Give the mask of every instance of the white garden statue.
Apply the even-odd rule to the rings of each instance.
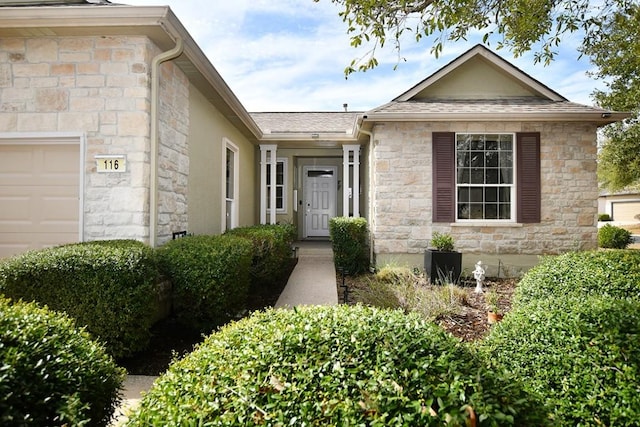
[[[481,261],[478,261],[475,266],[473,273],[476,283],[475,293],[483,293],[483,289],[482,285],[485,278],[485,270],[483,269]]]

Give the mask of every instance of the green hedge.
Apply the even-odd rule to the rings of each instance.
[[[253,251],[251,242],[245,238],[229,235],[220,236],[189,236],[171,241],[157,250],[163,270],[171,280],[173,287],[173,309],[176,317],[180,323],[193,329],[208,332],[225,323],[244,308],[250,281],[250,270]]]
[[[631,232],[621,227],[613,226],[610,224],[606,224],[598,229],[598,245],[600,248],[621,249],[626,249],[632,242],[632,236]]]
[[[556,295],[552,298],[538,300],[509,313],[502,322],[493,327],[489,336],[481,345],[495,369],[507,369],[520,378],[528,391],[538,396],[545,404],[551,415],[551,424],[555,426],[584,426],[588,425],[623,426],[637,426],[640,416],[640,301],[597,296],[576,296],[564,297]]]
[[[116,366],[112,358],[108,356],[104,348],[90,338],[89,334],[75,327],[74,321],[62,313],[56,313],[29,303],[18,302],[12,305],[7,299],[0,298],[0,424],[7,426],[68,426],[107,426],[120,400],[119,392],[124,378],[124,371]]]
[[[367,237],[367,223],[364,218],[344,217],[335,217],[330,220],[329,229],[334,255],[334,263],[337,268],[343,268],[350,274],[359,274],[368,269],[369,265],[369,259]]]
[[[242,237],[247,239],[253,244],[253,256],[251,268],[251,281],[256,284],[263,285],[271,285],[279,282],[284,272],[288,271],[288,267],[291,261],[292,247],[296,237],[296,228],[289,224],[279,224],[277,225],[261,225],[236,228],[226,232],[225,234]]]
[[[37,302],[48,305],[52,310],[63,311],[76,319],[79,325],[86,325],[88,331],[106,343],[109,353],[116,357],[127,356],[147,346],[150,336],[154,284],[158,281],[159,273],[153,250],[142,243],[130,240],[114,240],[66,245],[54,248],[28,252],[0,263],[0,292],[11,298]]]
[[[625,298],[630,297],[640,300],[640,251],[623,250],[572,252],[557,256],[547,257],[537,266],[530,270],[523,278],[518,285],[514,298],[514,305],[522,305],[535,300],[542,300],[567,295],[585,296],[594,295],[599,295]]]
[[[170,425],[251,426],[255,425],[412,426],[465,425],[473,412],[480,426],[513,425],[544,425],[544,417],[539,405],[525,394],[513,380],[487,368],[458,341],[433,324],[412,315],[360,306],[344,306],[305,307],[294,310],[268,310],[229,325],[209,337],[193,353],[172,365],[143,399],[140,406],[128,421],[128,426]]]

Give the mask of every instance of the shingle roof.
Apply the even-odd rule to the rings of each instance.
[[[250,113],[251,116],[261,129],[266,133],[272,133],[276,134],[281,133],[337,133],[344,134],[348,132],[352,133],[355,129],[357,118],[363,113],[359,112],[261,112],[257,113]]]
[[[440,114],[444,113],[455,114],[480,114],[486,113],[495,114],[534,114],[573,113],[577,114],[586,113],[606,113],[607,110],[566,101],[554,101],[546,99],[529,97],[525,98],[485,99],[471,100],[467,99],[453,100],[436,99],[430,100],[415,100],[403,102],[394,101],[368,111],[367,114],[383,113],[404,114]]]
[[[0,3],[0,7],[26,7],[49,6],[75,6],[80,5],[84,6],[89,5],[119,5],[107,0],[39,0],[6,0]]]

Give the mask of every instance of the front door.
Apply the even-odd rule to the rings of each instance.
[[[303,170],[304,176],[304,196],[305,218],[305,230],[304,237],[329,237],[329,220],[336,215],[337,171],[337,166],[305,166]]]

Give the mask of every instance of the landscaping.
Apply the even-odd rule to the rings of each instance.
[[[48,425],[76,424],[105,425],[118,401],[123,372],[116,363],[137,374],[159,375],[175,359],[129,420],[129,425],[278,425],[282,424],[411,425],[636,425],[640,401],[640,251],[616,249],[568,253],[545,258],[520,279],[487,278],[483,293],[474,292],[476,281],[463,275],[457,284],[431,285],[423,272],[399,266],[385,266],[374,273],[335,275],[340,301],[347,294],[347,304],[331,307],[302,307],[291,310],[262,309],[274,304],[294,264],[290,250],[295,234],[286,226],[249,227],[221,236],[186,236],[153,251],[138,242],[117,241],[70,245],[25,255],[0,263],[0,291],[6,295],[47,304],[68,314],[51,313],[34,305],[0,299],[0,383],[9,424],[18,417],[36,417]],[[124,329],[122,336],[111,333],[113,326],[88,321],[120,313],[119,326],[140,311],[151,311],[157,296],[155,285],[168,280],[172,285],[173,314],[152,326]],[[60,402],[32,412],[14,398],[29,394],[38,402]],[[149,338],[143,350],[123,357],[130,337]],[[361,253],[345,243],[336,245],[356,266],[365,261]],[[343,222],[336,233],[362,235],[363,229],[359,223]],[[83,296],[94,304],[94,314],[89,307],[70,309],[61,304],[82,303]],[[486,319],[488,310],[505,314],[503,320],[491,326]],[[98,387],[92,383],[96,376],[109,379]],[[264,271],[280,272],[266,281]],[[117,292],[130,296],[128,303]]]
[[[77,327],[75,322],[65,314],[39,307],[32,303],[12,302],[0,296],[0,424],[4,426],[71,426],[107,426],[120,400],[119,396],[125,373],[107,353],[105,347],[93,340],[87,332]]]

